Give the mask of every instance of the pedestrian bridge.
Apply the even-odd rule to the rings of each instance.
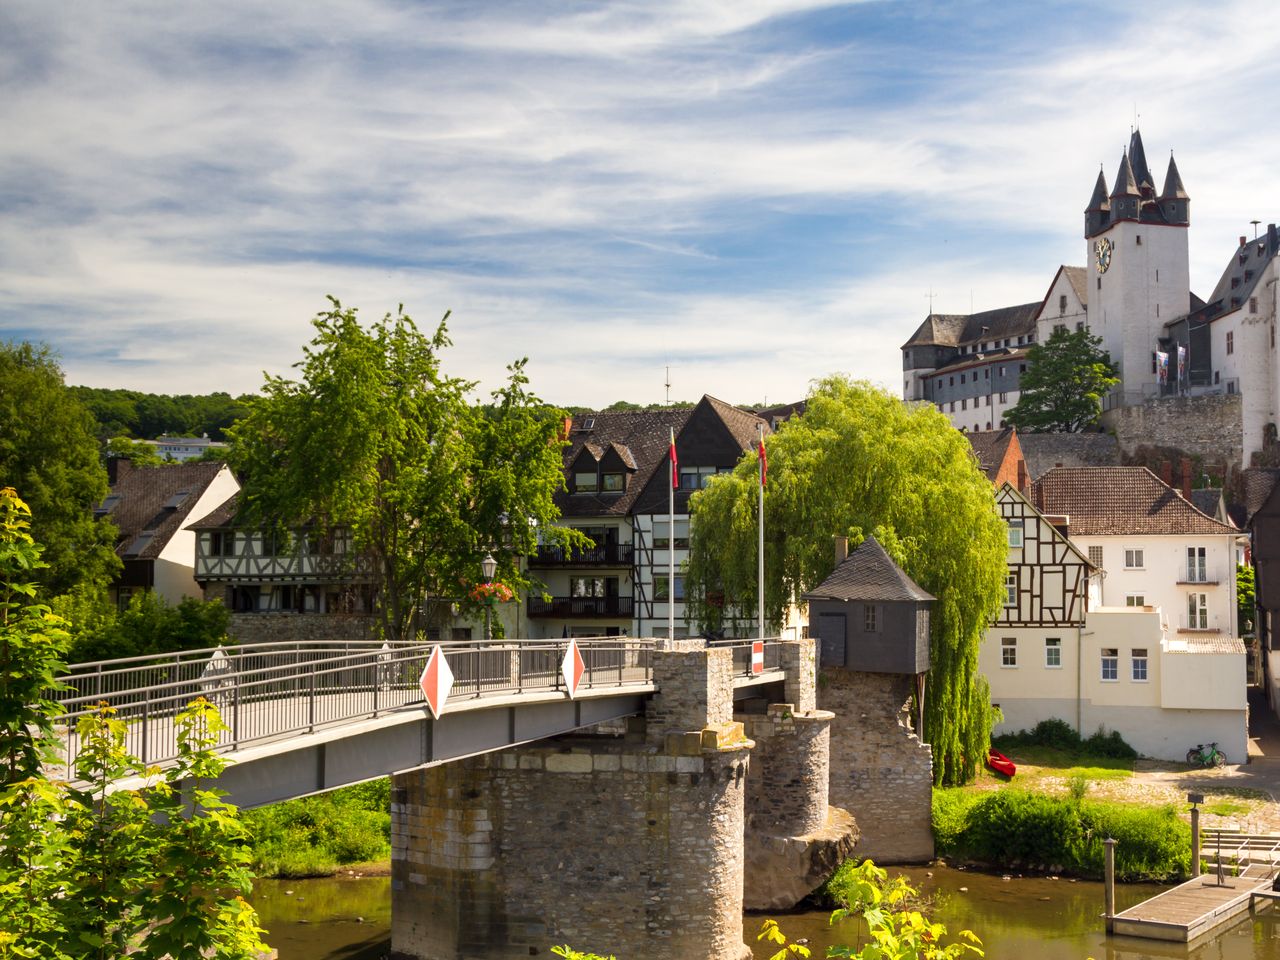
[[[656,692],[651,661],[656,640],[606,636],[602,638],[441,643],[305,642],[251,644],[73,665],[64,680],[68,688],[53,695],[67,710],[62,720],[67,778],[75,781],[75,762],[81,748],[75,721],[107,702],[128,725],[125,748],[146,766],[171,766],[178,756],[174,718],[190,701],[203,696],[218,706],[227,725],[215,749],[234,761],[218,781],[231,803],[252,807],[515,746],[643,712],[647,698]],[[735,700],[762,694],[756,687],[784,682],[776,640],[767,640],[753,655],[752,640],[713,644],[733,651]],[[453,677],[447,695],[430,710],[421,682],[430,656],[438,649]],[[581,676],[572,692],[563,666],[572,641],[581,657]],[[434,698],[439,685],[426,683]]]

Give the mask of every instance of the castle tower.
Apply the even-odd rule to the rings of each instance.
[[[1140,133],[1134,130],[1128,148],[1123,151],[1114,187],[1107,196],[1105,177],[1100,173],[1084,218],[1088,270],[1089,324],[1118,367],[1124,404],[1131,404],[1159,394],[1154,354],[1159,348],[1168,322],[1186,314],[1190,307],[1188,241],[1189,199],[1172,158],[1164,189],[1157,197]]]

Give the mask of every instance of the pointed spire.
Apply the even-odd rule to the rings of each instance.
[[[1115,189],[1109,194],[1112,199],[1129,196],[1136,197],[1140,195],[1127,150],[1124,152],[1120,167],[1117,173]]]
[[[1179,173],[1171,150],[1169,163],[1164,185],[1160,199],[1189,199]]]
[[[1086,212],[1108,210],[1110,207],[1108,196],[1108,189],[1104,174],[1100,167],[1097,180],[1091,197]]]
[[[1144,147],[1139,129],[1135,128],[1132,133],[1128,153],[1134,176],[1139,187],[1148,186],[1154,191],[1154,181],[1146,160]]]

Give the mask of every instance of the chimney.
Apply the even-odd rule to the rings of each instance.
[[[1268,225],[1267,236],[1268,251],[1273,255],[1280,250],[1280,236],[1277,232],[1277,225],[1274,223]]]
[[[1029,483],[1029,479],[1025,460],[1017,460],[1017,489],[1025,494]]]
[[[848,538],[843,536],[833,536],[835,565],[837,566],[847,559],[848,553]]]
[[[1248,241],[1246,235],[1240,235],[1239,240],[1239,247],[1244,248],[1247,244]]]
[[[1161,462],[1160,467],[1160,478],[1165,485],[1171,487],[1173,486],[1172,469],[1171,461],[1166,460]]]
[[[1192,479],[1191,468],[1191,459],[1188,457],[1182,457],[1180,461],[1181,481],[1181,490],[1183,498],[1189,501],[1190,497]]]
[[[573,418],[571,417],[565,417],[563,424],[563,431],[560,439],[567,440],[571,437]]]

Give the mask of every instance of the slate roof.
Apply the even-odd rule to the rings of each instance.
[[[589,444],[601,451],[612,444],[627,450],[636,472],[630,476],[624,491],[617,493],[571,494],[565,491],[558,492],[555,499],[563,517],[626,515],[656,469],[665,463],[672,429],[678,434],[692,411],[688,408],[669,410],[589,413],[573,416],[569,436],[571,442],[564,455],[565,470],[576,458],[584,445]],[[589,422],[593,423],[590,429],[585,426]]]
[[[1061,270],[1068,280],[1074,292],[1083,305],[1088,303],[1087,269],[1082,267],[1062,265]]]
[[[1223,490],[1219,488],[1206,488],[1190,491],[1190,502],[1199,510],[1206,515],[1220,520],[1220,513],[1225,514],[1225,506],[1223,500]]]
[[[1237,534],[1239,530],[1205,515],[1144,467],[1134,466],[1064,467],[1052,469],[1032,484],[1032,502],[1043,513],[1068,515],[1070,536],[1155,535],[1210,535]]]
[[[174,534],[182,528],[186,519],[206,489],[225,465],[219,462],[186,463],[152,467],[135,467],[129,460],[121,460],[115,465],[116,477],[109,495],[96,512],[110,517],[120,531],[115,553],[126,559],[156,559]]]
[[[930,601],[936,599],[912,580],[890,557],[873,536],[869,536],[837,566],[823,582],[803,596],[807,600]]]
[[[1119,445],[1114,436],[1102,433],[1036,433],[1020,432],[1018,438],[1029,475],[1033,480],[1040,477],[1058,464],[1068,467],[1119,466],[1121,461]]]
[[[1248,526],[1256,512],[1264,506],[1278,483],[1280,483],[1280,469],[1251,467],[1241,471],[1241,501],[1239,505],[1242,515],[1237,521],[1242,528]]]
[[[238,507],[239,493],[233,495],[204,517],[189,525],[189,529],[195,530],[228,528],[236,525]]]
[[[958,346],[1020,336],[1035,330],[1035,318],[1042,301],[1000,308],[968,315],[930,314],[903,347],[926,345]]]
[[[734,439],[740,443],[744,450],[755,447],[759,440],[758,428],[763,419],[752,412],[733,406],[707,394],[704,399],[719,416],[729,430]],[[769,427],[766,422],[764,433],[770,433]]]

